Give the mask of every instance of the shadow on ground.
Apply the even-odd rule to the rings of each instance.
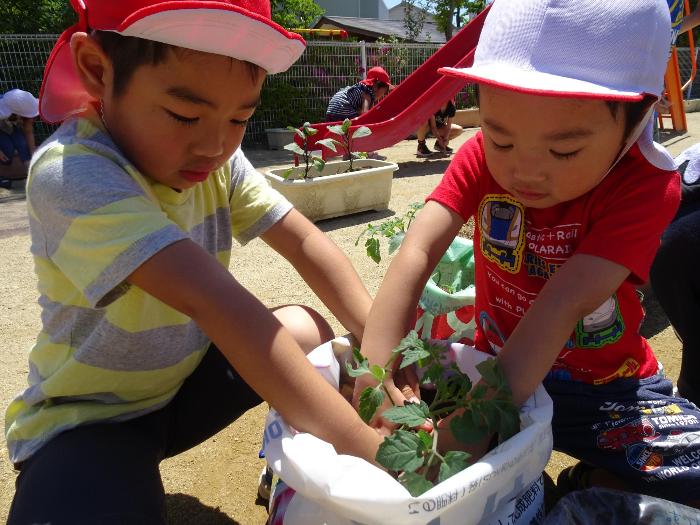
[[[332,231],[342,228],[358,226],[364,226],[369,223],[375,224],[381,222],[390,217],[395,215],[396,211],[389,209],[376,211],[372,210],[348,215],[341,217],[322,220],[315,223],[320,230],[326,233]],[[362,230],[358,229],[358,236]]]
[[[450,157],[444,157],[446,158],[434,159],[428,159],[403,162],[399,162],[399,170],[394,175],[395,178],[404,178],[422,176],[445,172],[450,162]]]
[[[227,516],[217,508],[207,506],[202,503],[197,498],[183,494],[166,494],[166,503],[167,525],[240,525],[240,523]]]

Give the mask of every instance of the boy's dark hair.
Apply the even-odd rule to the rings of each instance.
[[[623,137],[626,140],[634,129],[645,115],[651,105],[655,100],[651,97],[647,97],[638,102],[605,101],[614,119],[617,119],[622,110],[625,121],[625,128]]]
[[[386,83],[379,80],[375,80],[373,87],[375,89],[387,88],[388,90],[389,84]]]
[[[164,62],[170,52],[187,52],[191,50],[172,45],[136,37],[125,36],[109,31],[95,31],[91,34],[98,42],[107,56],[112,62],[114,70],[114,80],[113,91],[115,97],[119,97],[125,90],[134,72],[142,65],[156,66]],[[243,61],[247,66],[252,79],[256,80],[263,70],[260,66],[247,61]]]

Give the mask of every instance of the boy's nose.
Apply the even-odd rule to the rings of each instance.
[[[192,154],[201,157],[219,157],[225,152],[226,138],[226,134],[221,131],[211,130],[205,133],[202,133],[192,145],[191,150]]]
[[[530,163],[532,164],[525,163],[521,163],[512,170],[513,179],[524,181],[533,182],[545,180],[545,176],[537,162]]]

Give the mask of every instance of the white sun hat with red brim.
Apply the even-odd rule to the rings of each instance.
[[[666,0],[495,0],[487,16],[475,53],[473,66],[465,68],[440,68],[439,73],[463,78],[472,82],[535,95],[628,102],[640,101],[649,96],[659,99],[664,89],[664,79],[672,37],[670,14]],[[651,111],[631,135],[630,148],[636,140],[647,159],[662,169],[674,169],[673,160],[668,153],[651,139]]]
[[[70,0],[79,17],[79,22],[64,32],[57,41],[46,65],[39,103],[42,118],[49,122],[61,122],[72,115],[82,112],[93,99],[84,89],[75,69],[70,49],[70,39],[74,33],[94,30],[111,31],[126,36],[137,37],[194,50],[227,56],[256,64],[272,74],[287,70],[301,55],[305,48],[305,41],[300,35],[286,30],[271,20],[270,0],[197,0],[175,1],[141,0]]]

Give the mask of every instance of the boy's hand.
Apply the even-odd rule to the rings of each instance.
[[[9,160],[7,156],[1,151],[0,152],[0,162],[7,162]]]
[[[384,399],[382,404],[377,410],[374,417],[369,423],[372,427],[377,429],[382,435],[390,435],[398,426],[382,417],[383,412],[394,406],[402,406],[407,402],[416,403],[420,401],[420,391],[417,377],[413,365],[402,369],[396,369],[391,377],[384,380]],[[359,411],[359,401],[362,391],[368,388],[373,388],[377,386],[377,381],[368,374],[356,379],[352,402],[355,409]],[[417,427],[428,432],[433,431],[433,422],[427,419],[423,424]]]

